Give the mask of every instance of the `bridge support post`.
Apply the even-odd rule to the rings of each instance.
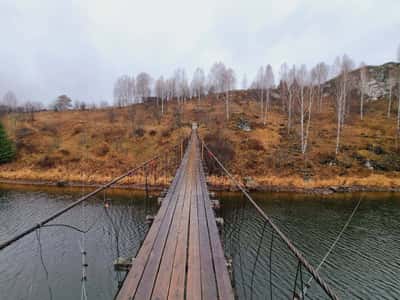
[[[148,190],[148,174],[147,165],[145,168],[145,188],[146,198],[147,200],[149,195]]]
[[[154,216],[150,215],[147,215],[146,218],[146,223],[151,226],[154,220]]]
[[[202,142],[201,147],[201,159],[203,163],[204,161],[204,145]]]
[[[180,163],[182,161],[183,155],[183,139],[181,139],[180,148]]]
[[[219,200],[215,199],[211,199],[211,205],[214,211],[216,211],[220,210],[221,207],[220,202]]]

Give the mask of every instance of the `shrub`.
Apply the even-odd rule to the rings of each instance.
[[[70,153],[67,149],[60,149],[59,151],[63,156],[67,156],[71,154]]]
[[[260,141],[256,139],[250,139],[247,141],[247,145],[248,149],[258,151],[263,151],[265,150],[264,147]]]
[[[41,128],[42,131],[52,135],[57,134],[57,129],[55,125],[56,124],[44,124]]]
[[[218,131],[214,134],[209,134],[205,136],[204,140],[210,149],[218,158],[224,166],[229,168],[229,165],[235,156],[235,152],[233,146],[230,141],[230,140],[225,137]],[[220,168],[216,164],[213,159],[205,157],[208,169],[211,174],[222,174]]]
[[[42,159],[40,159],[37,164],[40,168],[46,169],[54,167],[56,162],[56,158],[45,155]]]
[[[107,144],[103,144],[99,146],[95,149],[95,154],[98,156],[105,156],[110,150],[108,145]]]
[[[170,129],[166,129],[161,132],[161,136],[165,138],[168,137],[170,137],[171,133],[171,130]]]
[[[400,155],[393,153],[389,153],[391,154],[385,154],[380,157],[377,159],[371,161],[372,166],[377,170],[386,171],[400,171]]]
[[[145,133],[145,130],[142,128],[137,128],[135,131],[135,135],[138,137],[143,137]]]
[[[336,157],[332,154],[323,153],[320,155],[319,162],[319,163],[323,165],[327,165],[332,163],[336,163]]]
[[[26,142],[22,140],[18,140],[17,142],[16,140],[16,148],[18,151],[23,150],[24,150],[29,154],[31,154],[38,151],[36,146],[29,142]]]
[[[28,128],[24,127],[19,129],[18,129],[15,134],[17,139],[21,139],[29,136],[33,134],[34,133],[33,130],[32,130]]]
[[[4,128],[2,124],[0,122],[0,164],[9,162],[14,159],[15,155],[15,147],[12,141],[8,138]]]

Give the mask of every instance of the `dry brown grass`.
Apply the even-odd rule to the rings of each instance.
[[[299,127],[298,120],[295,119],[292,133],[288,136],[286,125],[286,114],[282,112],[278,104],[274,104],[268,117],[267,124],[263,125],[260,115],[260,104],[246,94],[236,92],[231,107],[231,120],[225,121],[225,103],[212,97],[203,99],[199,105],[197,100],[187,102],[182,118],[183,128],[176,129],[174,113],[176,109],[176,102],[168,103],[166,114],[159,121],[155,119],[154,107],[142,104],[134,106],[135,117],[133,122],[130,116],[131,108],[114,109],[114,117],[110,119],[110,110],[54,112],[43,112],[35,114],[35,122],[20,120],[14,115],[4,116],[3,121],[10,135],[16,140],[18,147],[18,156],[15,162],[0,166],[0,178],[16,180],[61,181],[103,183],[159,153],[165,153],[184,136],[189,134],[191,122],[196,121],[201,125],[199,131],[201,137],[218,132],[232,145],[235,154],[232,160],[226,166],[240,179],[247,176],[253,177],[259,184],[267,186],[282,186],[307,188],[324,187],[334,185],[360,185],[389,187],[400,186],[397,171],[370,170],[365,167],[365,160],[369,159],[380,163],[383,158],[397,159],[399,152],[395,146],[395,111],[391,119],[386,118],[386,104],[384,100],[367,103],[365,120],[361,121],[356,111],[349,115],[343,132],[341,152],[333,164],[326,163],[334,156],[336,127],[335,113],[333,107],[329,107],[325,112],[313,114],[307,156],[303,157],[300,152]],[[237,121],[240,117],[248,120],[252,128],[252,132],[243,132],[237,128]],[[230,186],[226,178],[211,177],[211,181],[217,185]],[[370,149],[377,145],[382,148],[384,154],[376,154]],[[129,179],[131,183],[143,183],[143,179],[138,176]],[[138,128],[143,132],[143,137],[135,134]]]

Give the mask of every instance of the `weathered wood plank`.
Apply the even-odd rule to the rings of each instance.
[[[182,179],[182,184],[181,189],[178,194],[177,205],[173,218],[163,254],[161,260],[153,290],[152,299],[160,300],[167,299],[172,275],[174,260],[177,249],[179,232],[181,220],[185,217],[183,208],[188,197],[186,193],[190,193],[190,189],[191,179],[188,175],[190,167],[193,164],[191,154],[190,154],[185,172],[186,176]]]
[[[146,299],[211,299],[234,299],[234,296],[217,227],[211,206],[203,169],[201,164],[197,137],[194,132],[178,171],[161,207],[117,298],[117,300]]]
[[[168,236],[174,215],[176,211],[177,204],[179,196],[179,192],[184,189],[184,185],[185,181],[188,156],[189,152],[186,152],[184,166],[183,170],[184,174],[182,178],[178,183],[178,187],[176,192],[173,195],[171,199],[172,205],[171,204],[172,209],[168,210],[164,217],[163,222],[160,228],[152,250],[149,255],[150,257],[146,266],[144,270],[142,278],[140,283],[135,294],[135,299],[150,299],[152,292],[154,284],[158,271],[160,264],[161,259]]]
[[[199,182],[203,187],[203,196],[207,219],[208,227],[210,235],[210,239],[212,250],[213,260],[215,273],[215,277],[217,282],[218,294],[219,299],[223,300],[228,299],[234,299],[234,295],[231,283],[226,264],[226,261],[219,234],[215,219],[211,205],[208,191],[207,189],[205,176],[202,168],[201,163],[199,163],[200,167],[199,174],[200,178]]]
[[[207,220],[205,210],[205,203],[202,189],[205,187],[200,184],[199,170],[198,166],[197,173],[197,179],[196,177],[197,186],[196,193],[198,209],[199,232],[201,271],[202,297],[204,299],[217,299],[217,291],[216,280],[214,271],[213,266],[213,258],[212,254],[209,234]]]
[[[197,197],[197,186],[198,182],[196,181],[193,186],[190,208],[189,236],[188,255],[187,279],[186,292],[186,299],[191,299],[195,300],[202,299],[201,286],[200,250],[199,233],[199,228]]]
[[[150,252],[153,247],[155,240],[157,236],[163,220],[167,211],[171,208],[171,200],[178,186],[178,183],[184,175],[183,170],[184,166],[184,160],[182,164],[179,168],[171,186],[160,208],[158,213],[155,218],[151,227],[137,255],[130,271],[124,281],[123,285],[118,294],[116,298],[118,300],[131,300],[136,291],[148,260]]]
[[[184,299],[185,295],[186,275],[187,262],[188,254],[188,242],[190,211],[191,203],[194,196],[194,186],[195,184],[193,176],[196,169],[192,167],[189,177],[190,179],[188,183],[188,189],[186,193],[186,198],[184,204],[183,211],[178,234],[178,242],[176,251],[172,270],[172,274],[169,292],[168,299]]]

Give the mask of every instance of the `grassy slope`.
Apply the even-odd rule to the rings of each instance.
[[[390,119],[386,119],[386,104],[384,100],[367,103],[365,121],[360,121],[357,112],[357,103],[354,103],[354,111],[347,118],[342,140],[342,149],[337,161],[333,163],[329,163],[334,157],[336,131],[334,111],[332,107],[323,113],[313,113],[309,141],[309,149],[305,160],[299,151],[300,143],[297,123],[291,135],[287,135],[286,116],[278,106],[273,107],[265,127],[260,117],[260,105],[248,94],[241,92],[234,92],[231,108],[231,121],[225,122],[225,102],[214,98],[203,99],[199,106],[196,100],[189,101],[185,106],[183,120],[187,128],[175,129],[175,103],[170,103],[167,112],[158,124],[155,118],[154,107],[149,105],[135,105],[135,129],[142,127],[145,131],[144,137],[132,136],[132,123],[128,116],[129,108],[115,109],[115,121],[111,120],[109,110],[56,112],[43,112],[35,114],[35,122],[30,122],[8,116],[3,120],[10,135],[17,140],[19,148],[17,161],[0,166],[0,177],[5,179],[54,180],[103,182],[115,176],[175,144],[181,136],[189,132],[189,126],[192,121],[197,121],[201,124],[200,131],[201,136],[218,136],[219,140],[229,144],[234,154],[232,160],[227,161],[228,168],[239,177],[251,176],[260,183],[267,186],[302,187],[317,187],[335,185],[362,185],[386,187],[400,187],[397,171],[370,170],[364,166],[367,158],[380,166],[393,165],[399,160],[399,153],[395,147],[395,111]],[[252,132],[243,132],[236,127],[239,116],[250,121]],[[215,184],[226,184],[226,179],[213,177]],[[82,144],[86,136],[88,151]],[[86,170],[82,178],[81,170]]]

